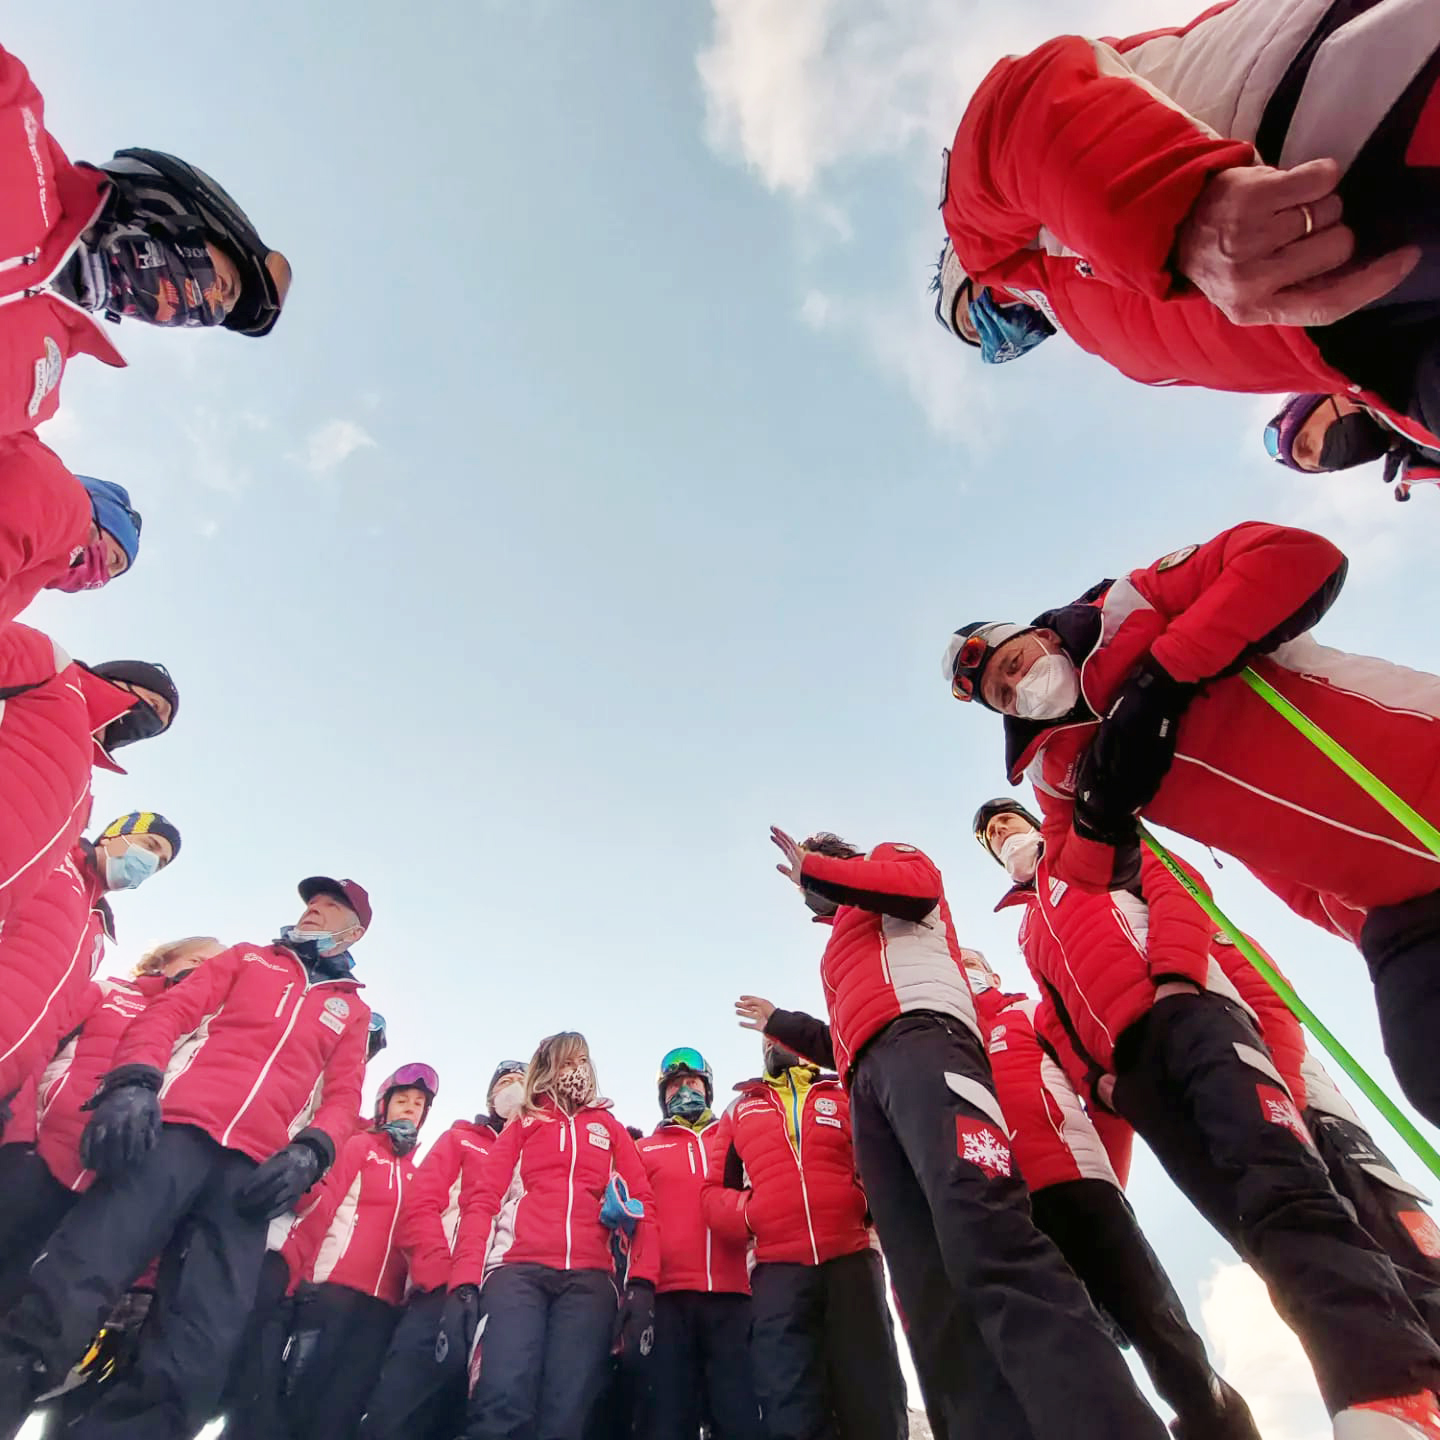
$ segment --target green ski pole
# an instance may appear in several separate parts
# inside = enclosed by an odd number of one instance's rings
[[[1440,1154],[1329,1029],[1322,1022],[1253,943],[1228,918],[1160,842],[1142,824],[1137,826],[1140,838],[1185,889],[1219,930],[1235,945],[1395,1130],[1431,1173],[1440,1179]]]
[[[1440,858],[1440,831],[1416,811],[1357,759],[1311,720],[1250,666],[1241,672],[1241,677],[1251,688],[1319,749],[1340,769],[1436,855]]]

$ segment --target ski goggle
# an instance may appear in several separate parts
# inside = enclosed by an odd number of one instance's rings
[[[415,1063],[400,1067],[392,1076],[387,1087],[391,1090],[415,1087],[425,1090],[432,1098],[438,1094],[439,1082],[437,1073],[429,1064]]]
[[[372,1010],[368,1028],[371,1036],[385,1033],[387,1027],[385,1017],[378,1012]]]
[[[1263,438],[1266,451],[1271,458],[1278,460],[1280,456],[1280,425],[1273,421],[1265,427]]]
[[[952,694],[954,698],[963,702],[968,702],[974,699],[976,685],[990,646],[983,634],[976,634],[967,638],[955,656],[952,674]]]
[[[670,1051],[662,1059],[656,1081],[662,1082],[676,1074],[691,1073],[701,1076],[709,1074],[709,1066],[702,1054],[698,1050],[688,1047],[680,1047]]]

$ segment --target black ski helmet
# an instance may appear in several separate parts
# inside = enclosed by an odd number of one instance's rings
[[[518,1077],[523,1083],[528,1069],[527,1062],[519,1060],[502,1060],[495,1068],[486,1091],[486,1101],[487,1109],[491,1107],[494,1093],[499,1083],[508,1077]]]
[[[997,797],[983,803],[976,811],[972,823],[973,832],[977,840],[998,864],[1000,859],[991,848],[986,838],[986,830],[991,819],[1000,814],[1015,814],[1024,819],[1037,831],[1042,828],[1041,822],[1021,803],[1008,797]]]
[[[657,1093],[662,1115],[666,1113],[665,1089],[668,1082],[678,1076],[694,1076],[702,1081],[707,1107],[713,1104],[714,1091],[713,1072],[707,1060],[699,1051],[691,1047],[679,1047],[670,1051],[662,1058],[657,1076]]]
[[[267,335],[278,320],[284,300],[265,262],[272,251],[264,244],[249,217],[223,188],[201,169],[166,152],[139,148],[118,151],[115,156],[97,167],[110,178],[123,204],[142,221],[161,226],[198,222],[208,238],[232,259],[240,272],[241,294],[222,324],[239,333],[255,337]]]

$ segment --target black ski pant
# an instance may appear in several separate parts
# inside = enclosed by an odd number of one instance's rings
[[[703,1420],[708,1420],[713,1440],[761,1440],[762,1433],[750,1359],[750,1298],[742,1294],[717,1294],[695,1291],[670,1291],[656,1295],[655,1340],[639,1398],[638,1434],[642,1440],[696,1440]]]
[[[885,1294],[883,1268],[878,1253],[868,1249],[813,1265],[769,1262],[756,1265],[752,1273],[751,1350],[754,1381],[767,1440],[903,1440],[908,1432],[904,1383]]]
[[[1440,1126],[1440,1051],[1435,1037],[1440,1034],[1440,890],[1396,905],[1370,909],[1361,930],[1360,945],[1372,977],[1385,1052],[1405,1095],[1427,1120]]]
[[[481,1371],[467,1409],[466,1440],[583,1440],[587,1419],[603,1384],[614,1335],[618,1298],[610,1274],[596,1270],[562,1270],[536,1264],[510,1263],[500,1265],[486,1280],[482,1289]]]
[[[189,1440],[215,1412],[256,1288],[265,1246],[266,1222],[241,1217],[235,1199],[256,1164],[240,1152],[223,1148],[197,1127],[165,1125],[155,1148],[123,1176],[94,1185],[51,1236],[43,1256],[33,1265],[20,1300],[0,1324],[0,1440],[9,1440],[29,1409],[33,1395],[58,1383],[83,1353],[125,1289],[163,1251],[157,1289],[134,1366],[69,1433],[80,1440]]]
[[[342,1285],[326,1283],[302,1288],[293,1308],[291,1335],[286,1355],[283,1410],[288,1433],[295,1440],[354,1440],[399,1317],[399,1310],[385,1301]]]
[[[1373,1171],[1394,1172],[1393,1166],[1363,1126],[1347,1118],[1309,1109],[1305,1121],[1337,1192],[1353,1206],[1362,1228],[1390,1258],[1402,1285],[1433,1338],[1440,1340],[1440,1230],[1426,1213],[1419,1198],[1388,1184]]]
[[[4,1146],[0,1152],[14,1150],[17,1154],[7,1158],[0,1181],[0,1315],[18,1301],[31,1265],[43,1249],[46,1240],[77,1201],[78,1195],[59,1182],[39,1155],[30,1147]]]
[[[1247,1012],[1221,995],[1181,994],[1163,999],[1119,1037],[1115,1053],[1114,1107],[1145,1140],[1180,1189],[1263,1278],[1278,1312],[1301,1341],[1331,1414],[1363,1401],[1413,1394],[1440,1385],[1440,1354],[1406,1298],[1389,1260],[1376,1246],[1335,1191],[1297,1111]]]
[[[467,1394],[467,1356],[446,1346],[441,1360],[435,1358],[439,1324],[447,1296],[444,1288],[412,1295],[394,1331],[360,1429],[361,1440],[451,1440],[464,1429]]]
[[[1108,1315],[1141,1360],[1159,1395],[1173,1409],[1185,1440],[1260,1440],[1253,1419],[1242,1399],[1213,1373],[1202,1338],[1194,1331],[1170,1279],[1143,1234],[1124,1195],[1108,1180],[1084,1178],[1047,1186],[1031,1194],[1035,1224],[1052,1239],[1093,1300]]]
[[[254,1301],[232,1360],[229,1376],[221,1403],[227,1440],[268,1440],[282,1433],[281,1404],[284,1354],[290,1331],[291,1301],[286,1297],[290,1278],[288,1265],[279,1251],[265,1251]]]
[[[952,1017],[919,1013],[895,1019],[862,1050],[850,1077],[851,1109],[858,1166],[910,1335],[952,1335],[962,1323],[970,1346],[983,1345],[984,1355],[941,1354],[930,1342],[913,1349],[929,1405],[941,1404],[951,1440],[973,1432],[977,1405],[995,1410],[999,1434],[1065,1435],[1068,1440],[1164,1440],[1164,1426],[1139,1394],[1124,1360],[1070,1268],[1032,1220],[1025,1184],[1013,1159],[985,1053],[977,1036]],[[947,1285],[939,1284],[934,1271],[937,1251]]]

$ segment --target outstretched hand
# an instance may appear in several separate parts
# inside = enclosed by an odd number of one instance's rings
[[[735,1003],[735,1010],[741,1027],[762,1033],[776,1008],[773,1003],[764,998],[750,995],[742,995]]]
[[[784,831],[772,825],[771,830],[771,840],[781,851],[785,858],[784,863],[777,864],[777,870],[795,885],[801,885],[801,868],[805,851]]]
[[[1419,248],[1407,245],[1363,264],[1354,263],[1355,236],[1342,221],[1342,202],[1336,190],[1342,176],[1335,160],[1318,159],[1284,170],[1258,164],[1225,169],[1211,176],[1176,236],[1175,267],[1236,325],[1327,326],[1388,294],[1408,275],[1420,258]]]

